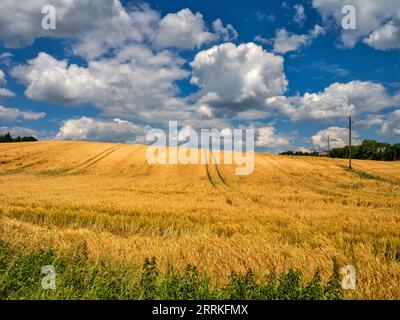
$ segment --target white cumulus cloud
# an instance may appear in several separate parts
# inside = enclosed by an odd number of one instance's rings
[[[352,81],[347,83],[335,83],[326,88],[323,92],[317,93],[306,93],[302,96],[298,96],[286,97],[282,96],[269,98],[266,102],[268,106],[281,110],[282,113],[288,115],[293,121],[310,120],[329,120],[341,118],[351,115],[356,114],[360,116],[365,114],[377,112],[386,108],[400,105],[400,94],[394,95],[389,94],[384,86],[378,83],[357,81]]]
[[[4,72],[1,70],[0,71],[0,84],[6,83],[6,80]]]
[[[148,4],[133,4],[124,7],[120,0],[45,0],[25,1],[3,0],[0,3],[0,31],[0,39],[6,47],[22,47],[33,44],[36,39],[42,37],[68,38],[73,40],[72,50],[74,54],[79,55],[89,60],[96,59],[115,49],[119,49],[130,44],[151,44],[160,48],[195,49],[206,43],[219,40],[228,41],[236,37],[237,33],[231,24],[224,26],[219,18],[213,24],[213,29],[209,30],[200,12],[194,13],[187,8],[175,13],[169,13],[163,18],[158,11],[151,9]],[[46,5],[53,5],[56,10],[56,30],[43,30],[41,23],[43,18],[42,9]]]
[[[78,119],[72,119],[66,120],[54,139],[57,140],[70,140],[93,141],[121,142],[124,143],[144,143],[144,137],[149,129],[143,126],[136,125],[131,122],[119,119],[107,120],[95,119],[88,117],[82,117]]]
[[[13,97],[16,95],[13,92],[8,89],[4,88],[0,88],[0,96],[7,97]]]
[[[182,101],[174,96],[179,92],[174,82],[187,77],[187,72],[181,68],[182,60],[167,52],[154,53],[149,49],[139,45],[123,48],[115,58],[89,62],[88,67],[81,67],[74,64],[70,64],[65,60],[60,61],[45,53],[40,53],[35,59],[29,60],[27,64],[15,67],[12,71],[12,75],[27,85],[26,96],[32,99],[61,104],[79,105],[85,103],[92,103],[107,114],[114,116],[129,118],[140,117],[149,119],[156,116],[161,119],[172,115],[182,117],[184,106]]]
[[[36,38],[47,36],[54,37],[65,37],[78,36],[83,30],[86,32],[95,30],[102,22],[107,21],[119,13],[120,7],[119,1],[115,0],[46,0],[25,1],[3,0],[0,3],[0,34],[0,38],[4,43],[6,47],[20,47],[32,44]],[[56,9],[56,17],[57,25],[56,30],[48,31],[42,29],[41,21],[44,16],[41,9],[46,5],[53,5]]]
[[[400,48],[400,24],[398,25],[395,24],[394,21],[390,21],[378,29],[374,31],[366,38],[363,41],[367,44],[376,49],[383,50],[387,50],[396,48]]]
[[[8,89],[4,88],[0,88],[0,97],[13,97],[16,95],[13,92]],[[7,81],[4,73],[0,68],[0,84],[5,84]]]
[[[315,27],[306,34],[294,34],[289,32],[285,29],[280,29],[276,31],[275,39],[274,37],[273,41],[274,45],[273,46],[273,52],[284,54],[291,51],[296,51],[302,47],[310,45],[314,39],[321,35],[325,33],[325,31],[320,25],[315,25]]]
[[[390,114],[389,114],[387,118],[383,123],[380,131],[382,135],[389,136],[393,136],[400,137],[400,110],[397,110]]]
[[[330,127],[320,131],[311,137],[312,142],[315,147],[324,149],[328,148],[328,136],[331,143],[330,146],[332,148],[344,147],[344,146],[348,145],[349,137],[349,131],[347,128],[335,127]],[[352,145],[357,145],[362,142],[358,139],[359,135],[357,131],[352,130]]]
[[[214,40],[214,35],[210,32],[208,32],[201,13],[194,13],[189,9],[184,9],[176,13],[167,14],[159,23],[159,30],[156,38],[155,39],[156,44],[160,47],[174,47],[182,49],[190,49],[197,48],[206,43]]]
[[[360,40],[377,49],[384,50],[400,48],[400,1],[396,0],[381,0],[377,1],[363,0],[313,0],[312,3],[314,8],[318,10],[323,18],[326,22],[333,21],[336,26],[341,30],[341,37],[344,45],[348,47],[353,47]],[[356,30],[345,30],[341,27],[343,18],[342,9],[346,5],[353,5],[356,10]]]
[[[221,45],[215,46],[210,49],[199,52],[191,64],[193,70],[192,73],[191,83],[200,87],[199,97],[199,107],[201,107],[203,112],[208,114],[212,111],[213,115],[218,117],[232,115],[244,110],[261,108],[264,104],[264,100],[269,97],[282,93],[286,90],[288,82],[283,71],[283,58],[275,55],[266,51],[260,46],[253,43],[242,44],[238,46],[232,43],[226,43]]]
[[[282,148],[288,147],[291,143],[289,138],[285,135],[281,134],[278,134],[276,129],[272,126],[265,126],[267,127],[258,128],[257,131],[258,135],[255,143],[256,147],[262,148],[267,150],[272,151],[282,150]]]
[[[1,105],[0,106],[0,121],[13,121],[19,118],[21,118],[25,120],[38,120],[44,118],[46,114],[42,112],[37,113],[29,110],[27,111],[22,111],[16,108],[8,108]]]

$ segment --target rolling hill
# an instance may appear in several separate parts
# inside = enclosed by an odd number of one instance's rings
[[[85,243],[88,259],[110,265],[139,264],[147,257],[155,256],[164,270],[172,263],[180,269],[191,263],[208,272],[214,280],[227,277],[232,270],[244,271],[250,266],[260,274],[270,270],[283,271],[290,267],[300,269],[306,277],[311,277],[316,267],[321,267],[322,275],[330,273],[333,257],[337,258],[341,265],[355,265],[357,272],[357,290],[352,295],[357,298],[388,299],[400,298],[400,162],[353,161],[355,171],[346,170],[346,160],[255,154],[255,171],[249,176],[236,176],[232,165],[149,165],[146,161],[146,146],[102,143],[56,141],[50,142],[0,144],[0,240],[23,247],[27,252],[50,247],[62,254],[78,243]]]

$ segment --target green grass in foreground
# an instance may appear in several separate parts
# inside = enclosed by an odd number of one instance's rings
[[[295,270],[289,270],[285,273],[279,274],[272,273],[262,281],[258,281],[253,271],[249,269],[246,274],[232,273],[227,284],[219,286],[213,286],[207,275],[198,273],[196,267],[188,266],[184,272],[179,272],[171,267],[169,271],[164,274],[159,272],[155,259],[146,259],[141,270],[135,267],[121,267],[112,269],[100,263],[91,263],[87,261],[85,250],[81,247],[66,257],[56,257],[51,250],[34,253],[22,253],[17,248],[13,248],[4,242],[0,241],[0,299],[156,299],[181,300],[192,299],[224,299],[237,300],[241,299],[252,300],[291,299],[289,300],[303,299],[312,300],[343,299],[343,292],[340,285],[340,278],[338,265],[335,261],[332,276],[326,282],[322,282],[318,269],[310,281],[304,282],[301,273]],[[41,281],[44,276],[41,272],[41,267],[52,264],[56,270],[56,290],[42,290]]]

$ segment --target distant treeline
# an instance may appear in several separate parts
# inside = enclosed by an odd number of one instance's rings
[[[400,143],[395,144],[391,145],[392,144],[386,143],[378,142],[374,140],[364,140],[361,145],[352,147],[352,158],[357,159],[371,160],[392,161],[400,160]],[[333,158],[349,158],[349,147],[347,146],[342,148],[335,148],[330,151],[329,156]]]
[[[313,151],[315,152],[311,152],[295,151],[288,151],[280,153],[280,155],[284,155],[297,156],[318,156],[320,155],[319,152]]]
[[[400,143],[394,144],[384,143],[373,140],[365,140],[358,146],[352,146],[352,158],[355,159],[372,160],[389,161],[393,161],[400,160]],[[341,148],[335,148],[330,150],[329,154],[326,152],[315,152],[288,151],[279,154],[283,155],[306,156],[325,156],[327,155],[332,158],[349,158],[349,148],[350,147],[346,146]]]
[[[25,137],[18,136],[15,138],[12,137],[10,133],[8,133],[4,135],[0,135],[0,143],[4,143],[21,142],[28,142],[37,141],[37,139],[35,137],[31,136],[23,136]]]

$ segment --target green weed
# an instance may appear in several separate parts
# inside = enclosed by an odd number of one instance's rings
[[[206,274],[200,274],[195,266],[189,265],[182,273],[172,267],[164,274],[159,271],[155,258],[145,259],[142,270],[135,267],[125,267],[111,268],[99,263],[88,262],[85,243],[80,244],[67,256],[57,257],[52,250],[41,251],[34,253],[22,253],[16,248],[11,248],[6,242],[0,242],[0,299],[119,299],[123,300],[134,299],[142,299],[157,300],[161,299],[176,300],[224,299],[233,300],[314,300],[343,299],[338,266],[334,261],[334,272],[325,284],[321,278],[318,269],[311,281],[305,282],[300,272],[291,269],[287,272],[280,274],[271,273],[267,278],[258,280],[252,268],[243,274],[232,272],[227,285],[213,285]],[[46,265],[53,265],[56,271],[56,290],[44,290],[41,285],[41,281],[44,276],[41,272],[41,268]]]

